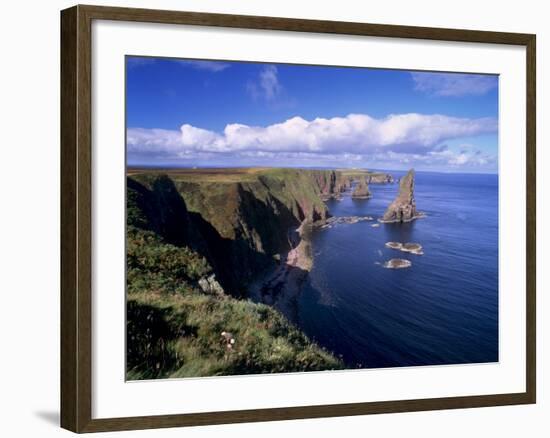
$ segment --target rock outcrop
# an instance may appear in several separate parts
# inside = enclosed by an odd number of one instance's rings
[[[414,180],[415,174],[414,169],[411,169],[405,176],[400,179],[399,192],[397,196],[387,209],[380,221],[386,223],[399,222],[408,222],[420,217],[416,209],[416,205],[414,195]]]
[[[410,242],[406,243],[394,242],[388,242],[384,245],[389,248],[417,255],[423,255],[423,246],[418,243],[414,243]]]
[[[383,267],[389,269],[399,269],[408,268],[412,266],[412,264],[409,260],[396,258],[388,261],[383,264]]]
[[[208,294],[225,295],[225,292],[220,284],[216,279],[215,274],[213,274],[207,277],[204,277],[198,280],[198,284],[202,291]]]
[[[369,190],[368,184],[364,178],[361,178],[354,188],[354,189],[352,193],[352,198],[359,199],[367,199],[371,197],[372,195]]]

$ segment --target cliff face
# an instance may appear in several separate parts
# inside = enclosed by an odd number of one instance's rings
[[[296,244],[298,237],[295,231],[303,222],[315,222],[329,218],[328,209],[322,201],[317,176],[322,176],[331,181],[330,170],[314,176],[312,172],[288,169],[274,169],[238,178],[183,178],[150,173],[143,173],[128,177],[128,210],[141,228],[153,230],[170,243],[188,245],[208,259],[224,289],[238,296],[246,283],[262,270],[274,264],[280,254],[286,253]]]
[[[361,178],[357,184],[356,185],[352,193],[352,198],[359,199],[366,199],[371,197],[372,195],[369,190],[369,188],[365,178]]]
[[[325,201],[333,198],[337,199],[341,197],[342,192],[343,192],[350,188],[353,181],[352,177],[343,174],[342,172],[333,170],[303,170],[306,174],[310,176],[319,189],[321,199]]]
[[[417,218],[418,214],[414,197],[414,180],[415,174],[413,168],[400,180],[399,191],[397,196],[387,209],[381,221],[384,222],[408,222]]]
[[[176,189],[172,181],[168,176],[160,175],[155,177],[144,175],[139,181],[132,178],[127,178],[127,224],[143,230],[151,231],[163,237],[166,241],[176,245],[191,244],[195,245],[200,243],[196,238],[196,229],[190,218],[186,205]]]

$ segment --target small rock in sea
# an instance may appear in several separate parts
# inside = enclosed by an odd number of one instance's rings
[[[421,245],[417,243],[403,243],[405,244],[398,242],[387,242],[385,245],[386,247],[404,252],[411,253],[417,255],[422,255],[424,254],[422,250],[423,249],[422,245]]]
[[[421,245],[417,243],[406,243],[402,245],[401,251],[406,252],[407,252],[418,255],[422,255],[423,253],[422,249],[423,249],[422,245]]]
[[[380,225],[379,223],[373,223],[375,224],[371,224],[371,227],[377,228],[381,226]]]
[[[384,268],[392,269],[396,269],[409,268],[412,264],[409,260],[401,259],[392,259],[384,263]]]
[[[359,222],[366,221],[372,221],[374,217],[368,216],[343,216],[341,217],[333,217],[329,218],[326,222],[328,224],[355,224]]]
[[[386,242],[385,246],[392,249],[401,250],[403,246],[403,244],[399,242]]]

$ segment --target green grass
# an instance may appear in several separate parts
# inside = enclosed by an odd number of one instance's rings
[[[204,258],[187,247],[179,247],[165,243],[155,233],[128,226],[127,255],[127,378],[131,380],[162,378],[291,372],[337,369],[344,367],[342,361],[312,342],[276,310],[268,306],[230,297],[204,294],[197,285],[199,279],[211,274],[212,270]],[[229,347],[221,332],[230,332],[236,342]]]
[[[148,231],[140,230],[134,227],[129,226],[127,232],[127,236],[128,270],[137,269],[151,273],[158,273],[179,280],[197,280],[207,275],[212,271],[205,258],[199,255],[187,247],[178,247],[174,245],[164,243],[155,233]]]
[[[129,348],[127,377],[132,380],[136,379],[274,373],[337,369],[342,368],[342,362],[313,343],[274,309],[265,305],[229,298],[220,298],[199,294],[175,295],[160,295],[145,292],[128,296],[128,342]],[[230,332],[235,340],[230,350],[221,332]]]

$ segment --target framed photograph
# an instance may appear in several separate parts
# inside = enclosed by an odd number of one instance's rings
[[[61,424],[76,433],[535,403],[535,35],[496,32],[87,6],[76,6],[61,12]]]

